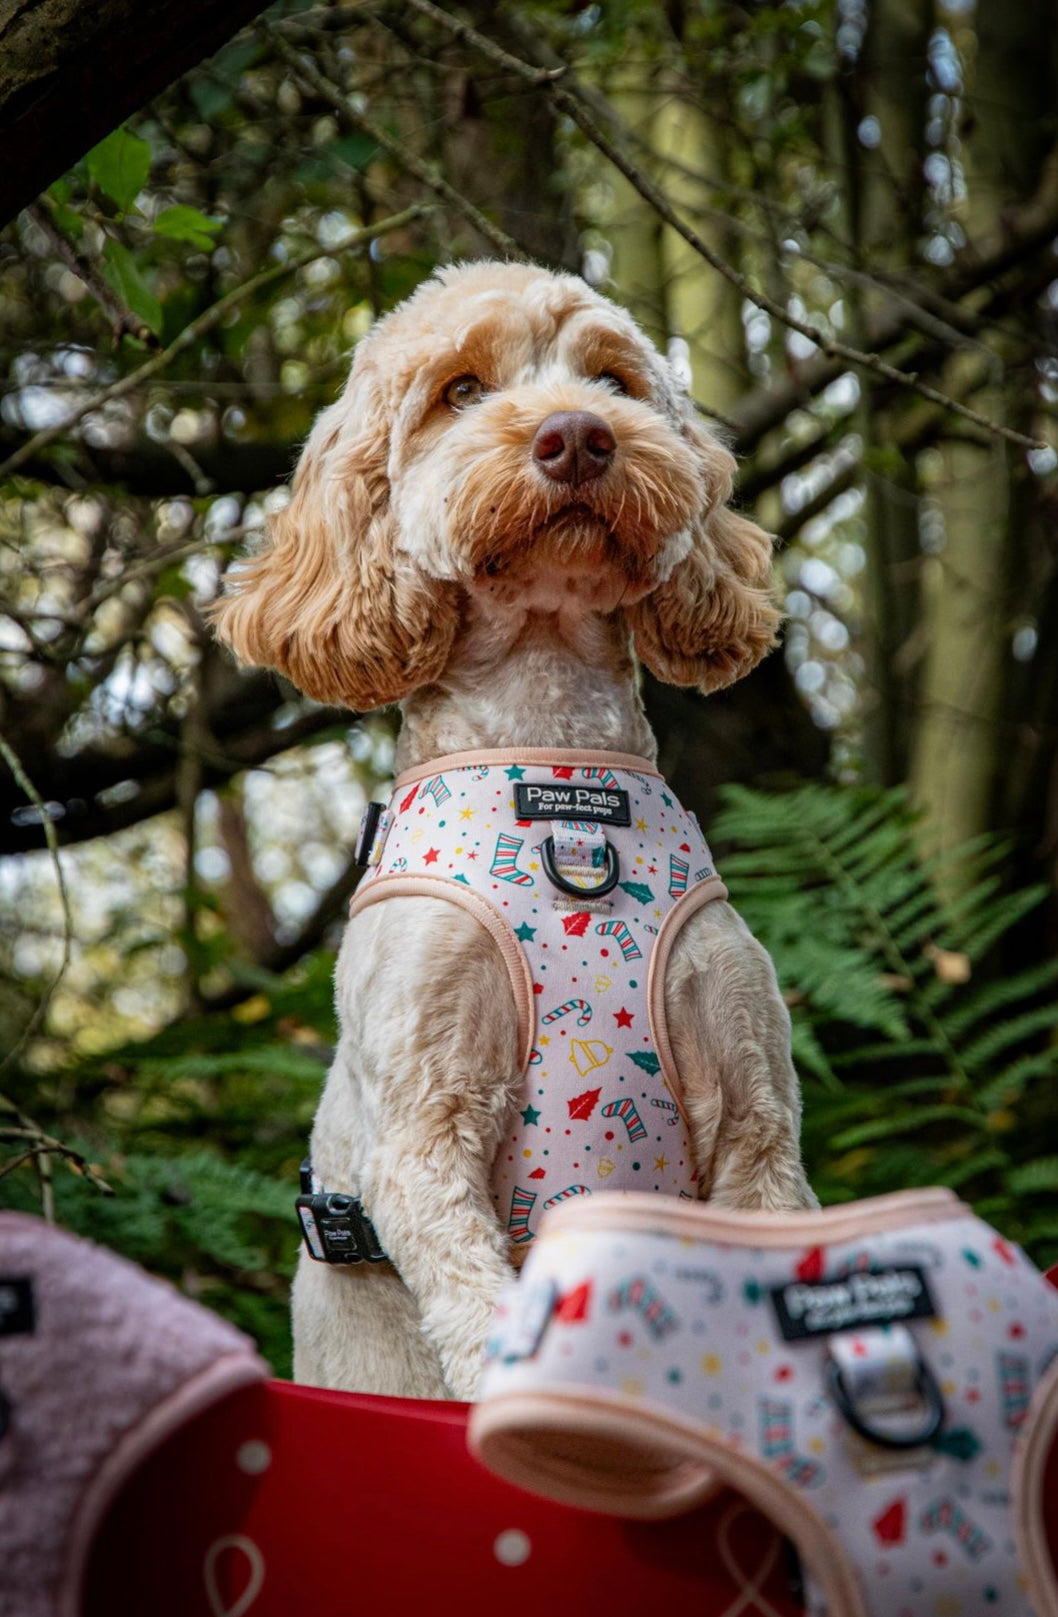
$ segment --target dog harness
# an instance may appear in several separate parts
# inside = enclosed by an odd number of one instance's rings
[[[1058,1585],[1046,1541],[1044,1506],[1058,1486],[1058,1296],[1025,1256],[945,1190],[932,1188],[806,1213],[746,1213],[643,1197],[598,1198],[550,1213],[520,1277],[500,1300],[481,1397],[471,1417],[471,1447],[490,1468],[524,1488],[579,1506],[634,1517],[661,1517],[689,1509],[722,1484],[741,1492],[795,1542],[804,1567],[807,1609],[815,1617],[1049,1617],[1058,1612]]]
[[[350,911],[402,895],[441,897],[470,911],[496,940],[505,962],[518,1009],[524,1089],[495,1161],[491,1194],[514,1248],[531,1242],[541,1211],[600,1189],[645,1189],[693,1198],[697,1172],[664,1018],[664,962],[684,920],[704,904],[728,896],[694,817],[678,803],[652,764],[633,755],[531,749],[466,753],[442,758],[399,776],[388,808],[369,806],[358,856],[369,866]]]

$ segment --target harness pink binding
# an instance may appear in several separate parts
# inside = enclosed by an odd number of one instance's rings
[[[522,1099],[493,1166],[493,1200],[515,1248],[531,1242],[541,1211],[603,1188],[659,1191],[692,1198],[697,1175],[665,1022],[663,996],[665,961],[680,927],[701,905],[728,896],[696,822],[679,804],[649,761],[624,754],[529,749],[446,756],[401,776],[363,855],[371,864],[350,909],[402,895],[438,896],[467,908],[494,936],[507,967],[519,1014],[524,1065]]]
[[[1026,1257],[943,1189],[886,1195],[845,1208],[793,1214],[740,1213],[645,1196],[602,1197],[550,1213],[521,1275],[501,1300],[480,1403],[471,1414],[470,1445],[485,1464],[508,1480],[556,1500],[632,1517],[663,1517],[689,1509],[722,1483],[736,1488],[793,1539],[805,1566],[807,1611],[820,1617],[1056,1617],[1058,1585],[1044,1533],[1044,1482],[1058,1426],[1058,1297]]]

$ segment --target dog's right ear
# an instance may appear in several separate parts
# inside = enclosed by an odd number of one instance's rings
[[[366,711],[395,701],[439,677],[446,663],[458,623],[454,588],[424,574],[409,556],[398,554],[387,472],[389,412],[370,364],[357,358],[343,397],[318,417],[294,475],[291,503],[272,520],[267,547],[229,573],[224,594],[211,610],[217,633],[244,663],[274,668],[314,700]]]

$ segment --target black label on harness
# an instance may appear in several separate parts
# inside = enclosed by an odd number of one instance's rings
[[[32,1280],[28,1277],[11,1277],[0,1275],[0,1337],[17,1334],[32,1334],[35,1330],[35,1313]]]
[[[770,1297],[783,1338],[789,1342],[870,1326],[880,1326],[915,1318],[934,1318],[937,1313],[922,1267],[903,1265],[868,1271],[856,1271],[842,1277],[812,1281],[795,1280],[770,1288]]]
[[[516,818],[526,820],[542,819],[585,820],[621,826],[631,825],[629,793],[623,789],[599,787],[560,782],[540,783],[519,782],[515,784]]]

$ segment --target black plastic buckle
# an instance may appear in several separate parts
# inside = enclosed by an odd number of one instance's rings
[[[362,1262],[375,1263],[388,1260],[373,1225],[357,1199],[346,1193],[325,1191],[313,1172],[310,1161],[306,1159],[301,1165],[300,1174],[301,1193],[295,1202],[306,1248],[314,1260],[333,1264],[354,1265]]]
[[[380,818],[386,806],[376,801],[369,801],[364,811],[359,837],[354,854],[354,859],[357,865],[365,867],[369,864],[372,847]]]

